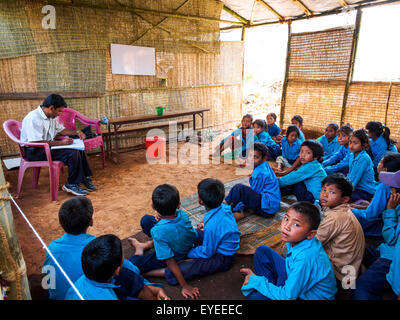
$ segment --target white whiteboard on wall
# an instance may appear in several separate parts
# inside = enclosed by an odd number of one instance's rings
[[[112,74],[139,75],[156,75],[155,58],[155,48],[135,46],[116,44],[111,44],[111,54]]]

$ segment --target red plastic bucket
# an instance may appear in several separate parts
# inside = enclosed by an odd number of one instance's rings
[[[163,137],[155,136],[151,136],[153,137],[146,137],[145,141],[146,145],[146,157],[149,159],[161,159],[166,157],[166,139]]]

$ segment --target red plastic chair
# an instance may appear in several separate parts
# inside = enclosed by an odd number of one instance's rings
[[[85,150],[91,149],[100,146],[102,154],[103,170],[105,166],[105,155],[104,144],[99,120],[89,118],[81,114],[77,111],[69,108],[64,108],[62,114],[58,117],[58,121],[67,129],[76,130],[76,120],[86,125],[93,125],[96,129],[97,136],[93,138],[87,139],[84,140]]]
[[[28,146],[43,147],[45,150],[47,161],[29,161],[24,158],[24,149],[21,145],[20,136],[22,123],[15,120],[8,120],[3,123],[3,129],[11,140],[18,144],[20,152],[21,161],[18,175],[17,192],[17,199],[20,196],[22,183],[25,171],[28,168],[33,168],[33,174],[32,187],[37,188],[41,167],[49,167],[50,186],[51,198],[52,201],[58,201],[59,178],[60,170],[63,171],[64,163],[60,161],[53,161],[51,156],[49,144],[45,143],[28,143],[24,142],[23,145]]]

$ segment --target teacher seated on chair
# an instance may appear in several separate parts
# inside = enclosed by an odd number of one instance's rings
[[[22,122],[20,141],[34,143],[48,143],[50,147],[55,146],[67,146],[73,143],[73,139],[69,137],[61,140],[54,140],[57,134],[65,136],[72,136],[77,135],[81,140],[85,139],[85,135],[82,131],[66,129],[63,125],[59,123],[56,117],[60,115],[67,104],[61,96],[56,94],[51,94],[45,99],[43,103],[26,115]],[[68,166],[68,182],[61,188],[65,191],[77,195],[86,195],[89,191],[93,191],[97,189],[93,184],[91,179],[92,173],[85,151],[65,147],[61,149],[51,150],[52,160],[61,161]],[[29,161],[47,161],[44,147],[24,147],[25,153],[25,158]],[[79,185],[82,183],[86,190]]]

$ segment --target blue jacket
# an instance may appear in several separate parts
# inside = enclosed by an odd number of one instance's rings
[[[288,160],[296,160],[300,153],[300,149],[302,142],[298,139],[291,144],[293,145],[289,145],[286,135],[281,139],[282,153],[282,157],[283,157]]]
[[[73,283],[83,274],[81,263],[81,257],[84,247],[91,241],[97,237],[87,234],[72,235],[72,234],[65,233],[62,237],[51,242],[48,247],[55,258],[59,263]],[[53,260],[47,253],[43,266],[53,266],[55,271],[55,289],[48,289],[50,299],[63,300],[67,291],[71,286]]]
[[[268,147],[274,149],[274,150],[278,150],[280,149],[280,145],[276,143],[266,131],[261,131],[259,134],[255,135],[254,136],[254,141],[255,143],[258,142],[262,143]]]
[[[94,281],[89,279],[83,274],[74,284],[77,289],[85,300],[118,300],[117,296],[113,289],[120,287],[111,283],[102,283]],[[80,300],[80,299],[72,287],[66,292],[65,300]]]
[[[302,144],[305,140],[305,136],[301,129],[299,127],[298,130],[299,128],[299,132],[300,134],[299,139],[301,142]]]
[[[317,159],[299,166],[301,167],[295,171],[293,171],[279,179],[279,186],[283,187],[295,184],[304,181],[305,184],[308,191],[312,193],[315,200],[320,200],[321,184],[323,179],[327,176],[325,171],[322,166]]]
[[[390,152],[397,152],[397,149],[395,145],[392,145],[389,149],[391,150],[387,150],[387,144],[383,136],[378,137],[374,142],[371,138],[370,141],[370,149],[373,156],[373,162],[374,168],[378,168],[377,167],[380,161],[383,157],[384,155]]]
[[[251,275],[247,285],[241,287],[244,295],[248,295],[248,293],[255,289],[263,295],[273,300],[295,300],[299,298],[305,300],[333,300],[337,291],[335,276],[329,258],[325,252],[321,243],[316,237],[308,240],[306,239],[294,246],[289,243],[286,244],[287,248],[287,253],[285,261],[287,279],[284,285],[280,287],[268,282],[264,276]]]
[[[398,242],[400,230],[399,216],[400,214],[400,204],[394,209],[387,209],[382,213],[384,224],[382,231],[382,236],[383,234],[384,242],[377,248],[379,249],[381,258],[390,259],[388,260],[393,260],[396,243]]]
[[[335,153],[330,156],[326,158],[324,157],[325,160],[322,163],[326,172],[328,175],[337,172],[341,171],[342,173],[345,169],[347,173],[348,172],[349,164],[349,160],[350,150],[348,146],[341,146]]]
[[[223,139],[220,143],[220,145],[224,144],[226,140],[232,137],[236,137],[234,138],[240,137],[242,145],[241,147],[241,151],[243,151],[249,148],[250,146],[254,141],[254,137],[253,130],[252,128],[248,129],[248,131],[245,139],[242,134],[242,127],[239,127],[239,128],[235,130],[227,137]]]
[[[188,258],[203,258],[207,259],[218,253],[229,256],[235,254],[239,248],[240,236],[240,232],[231,210],[230,206],[223,204],[219,207],[212,209],[205,214],[204,221],[204,233],[203,242],[201,245],[191,249],[188,254]]]
[[[354,158],[354,153],[350,153],[349,162],[349,169],[348,178],[352,181],[354,189],[360,189],[374,195],[377,186],[377,182],[375,181],[374,174],[373,164],[370,157],[364,149],[356,156],[358,157]]]
[[[194,245],[197,234],[191,223],[191,222],[184,210],[178,209],[176,218],[172,219],[162,219],[158,221],[150,231],[153,241],[156,254],[158,260],[163,260],[174,257],[177,261],[185,258],[187,253]]]
[[[400,236],[397,240],[397,243],[394,250],[394,254],[392,262],[390,268],[390,270],[386,277],[396,295],[400,295]]]
[[[270,128],[268,124],[267,123],[266,130],[272,138],[273,137],[278,136],[280,134],[281,130],[279,126],[275,123],[271,126]]]
[[[251,188],[256,192],[261,195],[261,207],[264,212],[269,214],[273,214],[280,210],[280,204],[281,196],[278,179],[270,166],[267,162],[263,162],[254,169],[249,181]],[[240,202],[235,206],[234,211],[239,211],[245,209],[244,203]]]
[[[391,191],[391,187],[383,183],[379,182],[372,200],[366,209],[352,209],[353,214],[360,220],[361,225],[363,225],[362,221],[373,222],[382,220],[382,214],[385,209],[390,196]],[[371,236],[382,236],[381,231],[380,234],[372,235],[374,234],[368,234]]]
[[[324,134],[319,140],[319,141],[322,145],[324,150],[324,157],[328,157],[332,155],[337,151],[338,151],[341,146],[338,142],[337,137],[336,137],[330,142],[328,142],[328,140]]]

